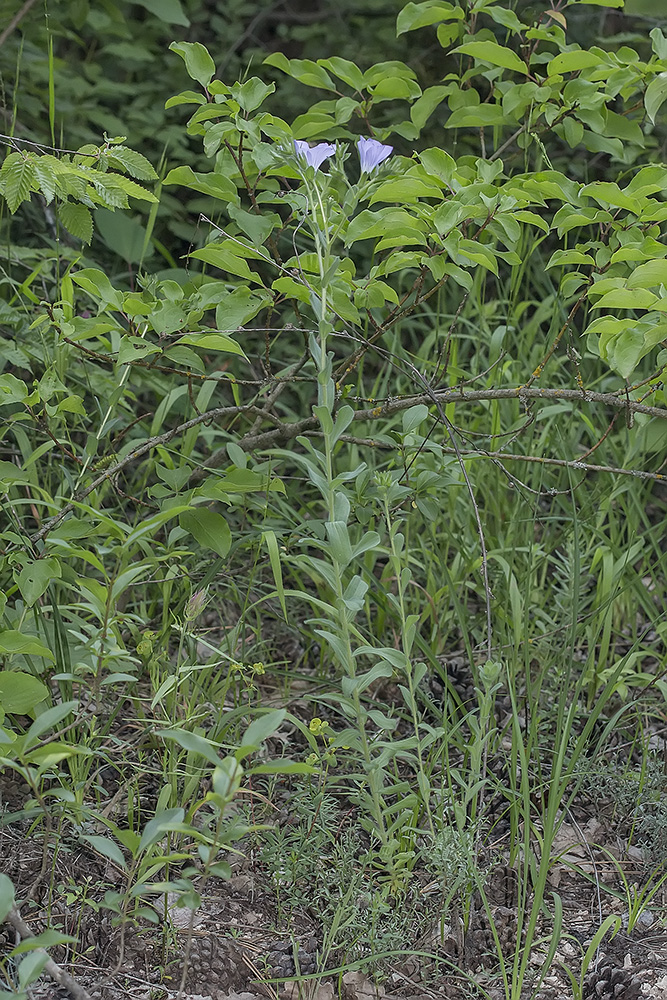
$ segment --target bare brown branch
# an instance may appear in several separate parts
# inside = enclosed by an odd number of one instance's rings
[[[354,421],[369,421],[392,415],[419,404],[444,406],[453,403],[470,403],[478,401],[506,399],[543,399],[602,404],[633,413],[642,413],[663,419],[667,418],[667,409],[619,397],[611,393],[601,393],[576,389],[552,389],[534,386],[520,386],[513,388],[466,390],[450,389],[388,399],[377,406],[356,411]],[[128,452],[124,457],[104,471],[89,485],[71,497],[58,514],[47,520],[37,532],[29,537],[33,544],[42,539],[54,528],[84,499],[100,485],[113,477],[124,467],[142,457],[156,447],[200,424],[228,416],[259,412],[255,404],[248,405],[219,407],[197,416],[161,434],[148,439]],[[250,433],[239,439],[237,444],[246,451],[283,445],[301,435],[318,427],[318,421],[314,416],[282,425],[260,433]],[[226,448],[222,447],[206,460],[205,469],[216,468],[226,459]],[[193,476],[194,483],[203,477],[205,470],[200,467]],[[615,471],[604,467],[599,468],[605,471]]]

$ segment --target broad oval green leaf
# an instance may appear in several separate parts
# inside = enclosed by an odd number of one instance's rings
[[[190,254],[192,258],[198,259],[233,274],[261,284],[261,278],[251,271],[246,261],[246,256],[252,259],[263,259],[261,254],[236,244],[230,239],[221,244],[212,243]]]
[[[110,860],[124,870],[128,869],[125,858],[118,844],[109,838],[101,835],[96,835],[82,834],[80,839],[88,843],[99,853]]]
[[[15,892],[13,882],[4,874],[0,873],[0,924],[3,922],[14,904]]]
[[[336,87],[324,68],[311,60],[305,59],[288,59],[282,52],[276,52],[271,54],[264,60],[264,64],[274,66],[305,85],[326,90],[335,91]]]
[[[627,289],[649,288],[661,285],[667,286],[667,259],[657,259],[648,261],[634,268],[626,283]]]
[[[286,709],[276,709],[263,714],[251,722],[244,734],[241,741],[241,747],[247,747],[251,746],[257,747],[278,729],[284,720],[287,713]]]
[[[594,265],[595,261],[592,256],[583,252],[575,250],[562,250],[554,252],[546,265],[546,269],[556,266],[562,266],[572,264],[581,264]]]
[[[33,675],[20,671],[5,670],[0,672],[0,707],[4,712],[23,715],[33,711],[37,705],[49,698],[49,689]]]
[[[582,187],[582,193],[592,198],[600,204],[621,208],[638,215],[643,207],[643,199],[636,195],[625,193],[615,182],[595,181]]]
[[[514,123],[514,116],[508,116],[500,105],[494,104],[481,104],[461,107],[452,112],[444,124],[444,128],[472,127],[476,128]]]
[[[191,345],[202,350],[217,351],[234,354],[245,357],[243,349],[230,337],[220,333],[214,332],[191,333],[179,339],[176,343]]]
[[[333,74],[354,89],[359,91],[364,88],[364,76],[361,70],[351,61],[341,57],[333,56],[333,57],[317,60],[318,64]]]
[[[138,851],[141,852],[159,841],[169,832],[180,827],[184,818],[184,810],[181,808],[172,808],[160,813],[148,822],[143,830],[139,844]]]
[[[215,552],[223,558],[227,555],[231,546],[231,532],[227,523],[223,516],[204,507],[197,507],[186,511],[181,514],[179,519],[181,527],[190,533],[202,546]]]
[[[575,49],[570,51],[560,53],[550,60],[548,64],[548,72],[549,76],[571,72],[574,72],[599,65],[603,60],[600,56],[595,53],[585,49]]]
[[[644,102],[647,115],[653,124],[660,108],[667,98],[667,72],[662,72],[655,77],[647,87],[644,98]]]
[[[238,203],[238,193],[236,187],[231,180],[219,173],[202,173],[193,171],[190,166],[185,165],[171,169],[162,183],[166,185],[178,184],[196,191],[227,202]]]
[[[420,4],[411,2],[405,5],[398,15],[396,25],[396,35],[441,22],[452,20],[460,20],[465,17],[465,13],[460,7],[438,0],[426,0]]]
[[[221,758],[214,745],[211,741],[201,736],[184,729],[177,728],[173,730],[166,730],[160,731],[157,735],[168,741],[173,741],[177,743],[184,749],[191,753],[196,754],[207,760],[215,766],[218,766],[221,762]]]
[[[186,28],[190,26],[190,22],[184,12],[180,0],[134,0],[134,2],[139,4],[152,13],[162,21],[167,24],[175,24]]]
[[[13,655],[17,654],[41,656],[53,659],[53,655],[49,649],[41,643],[41,641],[35,637],[26,635],[16,630],[7,630],[0,632],[0,655]]]
[[[658,297],[653,293],[643,288],[633,290],[626,288],[618,288],[610,291],[605,294],[592,305],[592,309],[650,309],[658,301]]]
[[[17,583],[22,596],[26,604],[30,607],[44,594],[52,580],[61,578],[62,573],[60,563],[55,556],[33,561],[26,565],[17,576]]]
[[[184,60],[188,74],[205,88],[207,88],[215,73],[215,65],[207,49],[200,42],[171,42],[169,49],[175,52]]]
[[[485,62],[527,75],[529,71],[527,66],[513,50],[489,40],[490,41],[471,41],[459,46],[453,51],[472,56],[474,59]]]

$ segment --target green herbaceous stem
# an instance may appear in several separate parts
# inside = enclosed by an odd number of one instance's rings
[[[405,591],[411,579],[411,572],[408,566],[403,565],[404,560],[405,540],[404,536],[398,529],[398,524],[393,521],[387,491],[383,497],[384,516],[387,525],[390,548],[390,565],[397,582],[396,606],[398,611],[405,660],[403,674],[409,694],[408,703],[416,741],[418,783],[426,811],[431,832],[435,831],[430,810],[430,783],[425,770],[417,711],[415,674],[411,657],[417,623],[419,619],[417,615],[408,615],[405,602]]]
[[[343,486],[335,474],[334,452],[337,440],[335,425],[336,397],[332,371],[332,357],[328,350],[328,337],[334,331],[328,304],[328,277],[331,271],[332,230],[328,223],[328,216],[319,185],[303,177],[309,208],[309,213],[317,257],[320,281],[320,293],[312,295],[313,306],[318,312],[318,336],[310,338],[311,353],[317,366],[318,404],[313,410],[320,423],[324,448],[324,485],[320,489],[325,503],[327,518],[326,530],[333,537],[338,527],[347,536],[348,524],[339,525],[341,511],[349,512],[349,504]],[[345,601],[345,571],[348,563],[339,558],[332,542],[323,551],[329,558],[334,586],[334,627],[337,635],[336,652],[345,675],[352,680],[356,675],[356,662],[352,642],[351,619]],[[366,712],[362,705],[358,686],[352,683],[350,694],[354,716],[358,731],[367,776],[373,772],[374,764],[366,731]],[[369,781],[373,816],[381,843],[386,844],[387,836],[382,801],[377,781]]]

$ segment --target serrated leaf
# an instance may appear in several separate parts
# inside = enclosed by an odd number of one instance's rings
[[[107,208],[113,209],[118,208],[125,209],[129,207],[127,195],[119,185],[115,184],[113,176],[107,175],[96,173],[90,177],[90,181],[98,196],[98,201]]]
[[[48,205],[53,200],[58,182],[57,175],[59,164],[55,157],[46,154],[35,158],[34,166],[35,179]]]
[[[0,192],[5,198],[11,213],[14,214],[20,205],[30,197],[33,183],[35,179],[34,168],[34,157],[16,152],[8,155],[5,159],[0,170]]]
[[[71,235],[81,240],[86,243],[90,243],[93,235],[93,222],[90,210],[84,205],[65,202],[60,206],[58,215],[61,222]]]
[[[116,170],[121,168],[134,178],[147,181],[157,179],[157,174],[148,159],[140,153],[127,147],[121,145],[113,147],[109,155],[109,162],[111,167]]]
[[[117,188],[119,188],[129,196],[154,203],[158,202],[157,198],[143,187],[124,175],[118,174],[111,175],[107,174],[104,178]]]

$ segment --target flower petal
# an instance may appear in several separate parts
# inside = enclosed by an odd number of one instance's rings
[[[294,140],[294,145],[297,156],[304,158],[307,164],[317,170],[325,160],[334,154],[336,150],[335,144],[325,143],[320,143],[311,148],[306,140]]]
[[[370,173],[389,157],[393,151],[393,146],[383,144],[376,140],[371,138],[360,138],[357,143],[362,173]]]

